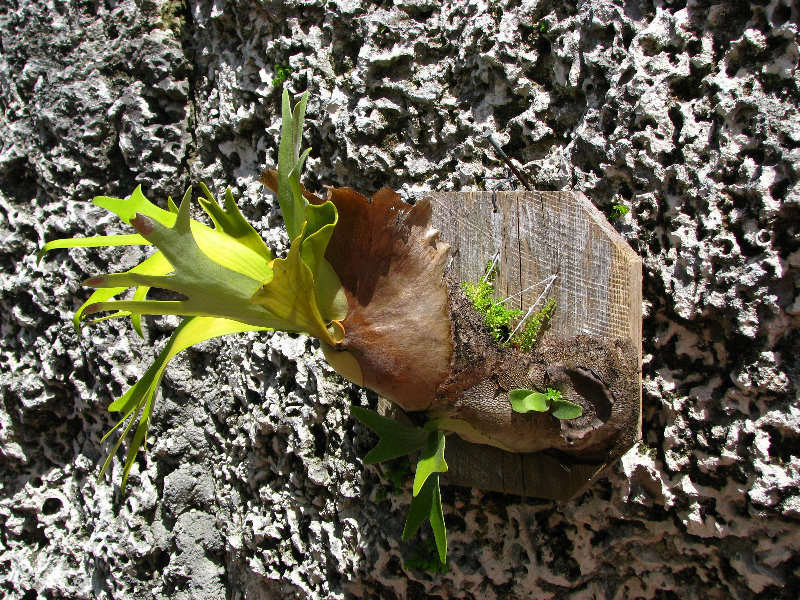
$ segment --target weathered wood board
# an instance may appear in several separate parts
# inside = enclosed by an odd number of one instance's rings
[[[581,192],[497,192],[494,200],[491,192],[459,192],[437,193],[432,196],[433,224],[452,247],[452,267],[461,281],[478,281],[483,277],[486,265],[499,252],[500,273],[496,290],[506,298],[521,293],[514,301],[516,308],[528,309],[542,291],[542,286],[522,291],[554,274],[558,275],[548,293],[558,303],[546,335],[568,337],[582,333],[606,337],[630,339],[641,358],[641,259]],[[448,437],[446,453],[449,469],[442,483],[564,501],[580,493],[620,456],[610,456],[601,463],[584,463],[575,459],[551,456],[546,453],[515,454],[492,447],[467,443],[454,434]],[[641,438],[641,398],[640,394],[635,434],[632,439]]]

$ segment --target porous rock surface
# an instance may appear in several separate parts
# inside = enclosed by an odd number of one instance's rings
[[[800,584],[800,248],[798,7],[787,0],[669,2],[591,0],[581,3],[526,0],[367,0],[19,2],[0,1],[0,391],[0,597],[18,600],[69,598],[795,598]],[[88,202],[94,194],[127,195],[137,183],[159,203],[202,179],[218,192],[231,185],[245,214],[278,252],[287,248],[275,199],[256,182],[262,168],[276,164],[280,84],[276,81],[288,66],[291,91],[310,90],[308,186],[347,185],[369,194],[387,184],[412,199],[430,190],[477,189],[504,170],[481,135],[491,133],[543,189],[581,189],[604,211],[619,203],[631,210],[616,225],[644,259],[644,438],[605,479],[574,501],[557,503],[451,487],[443,492],[449,536],[449,572],[425,570],[426,540],[399,541],[411,491],[393,484],[389,472],[359,462],[375,438],[348,416],[351,402],[374,406],[375,398],[343,382],[327,367],[314,343],[298,336],[248,334],[207,342],[182,354],[167,371],[153,418],[149,454],[135,465],[126,494],[119,490],[120,462],[99,484],[94,481],[108,447],[99,440],[114,421],[105,410],[146,368],[177,320],[149,319],[144,342],[122,321],[106,321],[76,334],[70,314],[88,295],[78,282],[100,272],[130,268],[142,255],[135,249],[58,251],[36,266],[35,251],[49,238],[122,231],[114,219]]]

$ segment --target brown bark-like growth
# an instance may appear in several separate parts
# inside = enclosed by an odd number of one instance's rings
[[[635,350],[629,341],[601,339],[593,336],[579,336],[564,340],[551,337],[536,345],[530,353],[500,346],[492,340],[482,318],[462,292],[457,282],[449,281],[449,315],[453,332],[454,354],[453,367],[447,379],[439,388],[436,401],[428,409],[429,416],[449,418],[467,423],[478,435],[460,432],[467,441],[487,443],[516,452],[534,452],[552,448],[571,453],[580,453],[583,458],[599,458],[608,451],[633,441],[627,439],[630,422],[639,412],[631,410],[638,401],[638,363]],[[558,389],[564,398],[583,407],[583,415],[577,419],[559,420],[548,413],[518,413],[512,410],[507,393],[514,389],[532,389],[543,391],[547,388]]]

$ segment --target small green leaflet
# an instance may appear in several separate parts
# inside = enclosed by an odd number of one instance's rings
[[[544,393],[536,392],[532,390],[522,389],[510,390],[508,396],[514,412],[525,413],[533,411],[540,412],[544,412],[548,410],[548,404],[547,397]]]
[[[379,442],[363,459],[363,464],[369,465],[399,457],[421,449],[425,446],[429,434],[421,429],[404,425],[392,419],[382,416],[376,412],[357,406],[351,406],[351,414],[379,436]]]
[[[379,436],[379,442],[367,455],[363,460],[363,464],[373,464],[401,456],[422,449],[423,451],[418,462],[413,487],[413,496],[403,534],[403,540],[407,541],[419,528],[426,519],[430,520],[440,560],[446,564],[447,540],[439,484],[439,474],[448,470],[444,456],[445,444],[445,434],[439,429],[430,430],[406,426],[370,410],[352,405],[350,413]]]
[[[582,408],[577,404],[561,399],[552,400],[551,408],[551,412],[556,418],[564,420],[574,419],[580,417],[582,414]]]
[[[562,398],[561,392],[548,387],[545,393],[538,392],[526,389],[517,389],[509,391],[508,397],[514,411],[521,413],[550,411],[553,416],[559,419],[565,420],[577,418],[582,415],[582,408],[578,405]]]
[[[446,531],[442,507],[439,482],[439,473],[435,473],[428,478],[417,496],[413,498],[409,508],[409,513],[405,525],[402,537],[403,541],[408,541],[418,530],[426,518],[430,520],[434,535],[439,557],[441,563],[446,564],[447,544]]]
[[[448,467],[444,457],[445,443],[445,437],[442,431],[436,430],[429,433],[425,447],[418,462],[413,487],[413,495],[417,496],[427,479],[434,473],[440,473],[448,471]]]

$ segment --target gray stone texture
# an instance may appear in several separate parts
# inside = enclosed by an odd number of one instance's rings
[[[157,0],[88,2],[1,0],[0,5],[0,391],[0,597],[18,600],[69,598],[271,599],[276,598],[795,598],[800,585],[800,246],[798,8],[788,0],[665,2],[596,0],[579,3],[526,0],[329,0],[174,2]],[[144,342],[122,321],[108,321],[75,333],[70,315],[89,294],[78,282],[96,273],[129,268],[143,256],[135,249],[57,251],[37,266],[34,253],[49,238],[124,231],[113,218],[88,202],[95,195],[128,195],[138,182],[153,200],[180,197],[188,184],[204,180],[218,193],[230,184],[248,218],[279,253],[287,247],[276,202],[257,181],[261,169],[276,164],[279,96],[276,65],[290,66],[289,89],[310,92],[308,186],[346,185],[370,194],[386,184],[415,199],[430,190],[477,189],[504,170],[481,136],[491,132],[542,189],[579,189],[606,212],[616,203],[631,208],[615,225],[644,259],[644,441],[626,455],[610,476],[574,501],[559,503],[456,488],[443,491],[450,546],[450,571],[441,575],[418,568],[429,545],[421,538],[399,541],[411,490],[395,487],[387,470],[359,463],[375,438],[348,416],[350,403],[374,404],[376,398],[345,383],[328,368],[314,342],[291,335],[246,334],[208,342],[179,356],[168,369],[153,417],[149,453],[135,465],[127,493],[120,492],[120,463],[99,483],[94,480],[109,446],[99,442],[114,420],[104,409],[145,370],[177,320],[148,319]]]

